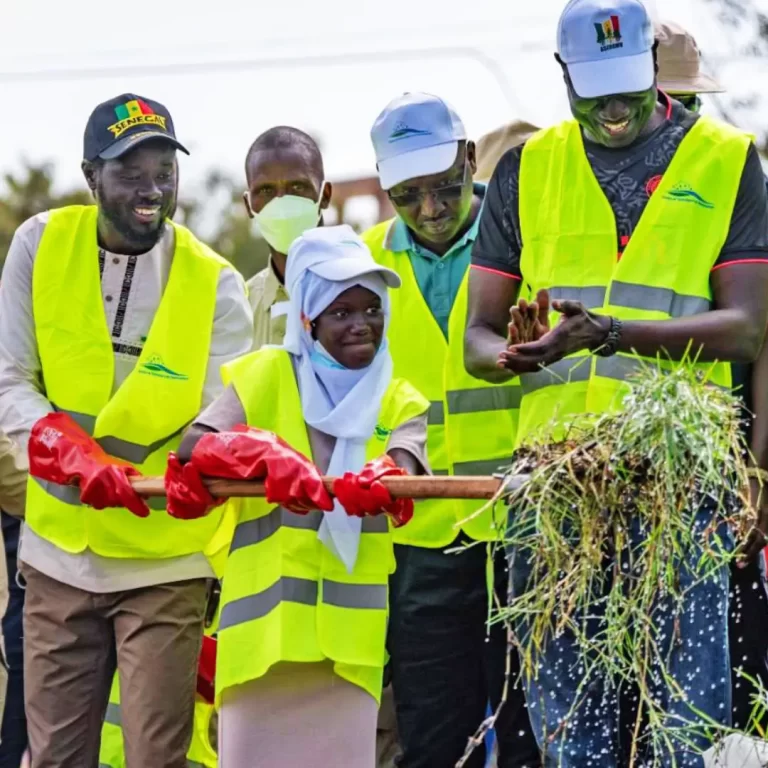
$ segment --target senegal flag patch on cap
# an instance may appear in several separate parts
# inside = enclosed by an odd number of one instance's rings
[[[147,103],[140,99],[136,99],[115,107],[114,111],[118,121],[108,127],[108,129],[113,135],[115,139],[127,130],[137,125],[146,124],[153,124],[159,126],[162,130],[166,130],[166,118],[161,115],[157,115]]]

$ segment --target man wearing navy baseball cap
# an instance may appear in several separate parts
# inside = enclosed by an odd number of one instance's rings
[[[399,273],[403,285],[392,300],[388,338],[396,375],[408,379],[432,402],[428,417],[428,451],[434,473],[483,476],[509,463],[513,448],[520,389],[515,383],[501,389],[467,375],[463,362],[463,342],[467,312],[467,274],[486,186],[473,183],[477,154],[455,109],[443,99],[427,93],[407,93],[391,101],[374,122],[371,134],[382,189],[386,190],[398,216],[374,227],[362,236],[377,261]],[[488,581],[486,546],[473,546],[459,555],[445,553],[447,548],[496,539],[498,522],[492,510],[474,516],[478,504],[453,500],[418,502],[412,522],[394,531],[397,568],[392,580],[389,646],[397,723],[403,751],[401,768],[429,768],[456,764],[485,715],[488,704],[498,705],[504,685],[506,637],[501,624],[487,631]],[[496,726],[500,768],[536,767],[540,760],[520,688],[513,687]],[[500,556],[494,563],[498,598],[505,602],[505,562]],[[467,764],[471,768],[484,765],[484,749],[480,746]]]
[[[25,705],[33,767],[38,768],[98,764],[101,730],[113,677],[119,673],[126,765],[185,768],[192,730],[196,670],[212,566],[205,553],[221,514],[194,521],[176,519],[166,511],[164,499],[146,500],[132,489],[131,475],[162,475],[184,427],[223,390],[218,368],[251,348],[252,318],[242,277],[228,263],[171,219],[177,204],[179,143],[169,111],[156,101],[124,93],[95,107],[85,129],[82,170],[96,203],[90,206],[69,206],[39,213],[18,227],[9,250],[0,287],[0,425],[28,450],[30,464],[20,570],[26,582],[24,617]]]
[[[466,365],[471,373],[492,382],[518,381],[522,388],[517,443],[527,441],[542,427],[561,432],[574,414],[607,411],[619,405],[629,389],[627,378],[641,363],[636,356],[677,361],[690,354],[714,384],[731,387],[731,363],[756,359],[762,346],[768,311],[768,201],[757,151],[747,134],[692,112],[657,88],[655,44],[649,15],[640,0],[571,0],[563,10],[558,29],[556,58],[561,67],[574,119],[535,134],[501,158],[490,183],[470,269],[468,328],[465,341]],[[553,763],[572,765],[628,765],[610,682],[598,680],[584,689],[576,670],[581,650],[567,633],[540,651],[530,648],[537,675],[525,678],[533,727],[543,745],[547,734],[561,734],[547,745]],[[711,578],[694,581],[676,612],[681,635],[673,648],[664,645],[663,622],[654,623],[654,642],[669,652],[666,669],[686,695],[672,698],[668,689],[659,692],[658,707],[675,718],[701,726],[706,717],[726,725],[730,717],[730,679],[727,632],[727,567]],[[764,546],[768,522],[755,480],[754,503],[760,511],[755,528],[742,546],[742,558],[752,557]],[[521,593],[530,581],[530,553],[512,552],[511,575],[513,592]],[[701,530],[720,521],[721,510],[712,502],[690,513],[691,529]],[[700,765],[700,757],[677,745],[677,765]],[[697,568],[694,556],[674,562],[684,581]],[[667,764],[670,755],[646,755],[649,764]],[[709,746],[701,728],[693,741],[702,751]],[[526,638],[525,622],[520,623],[517,637]],[[706,669],[707,686],[695,682]],[[641,545],[636,532],[628,547]],[[649,750],[662,742],[648,738]],[[523,513],[512,524],[529,520]]]

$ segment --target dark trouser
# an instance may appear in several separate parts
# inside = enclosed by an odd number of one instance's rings
[[[680,592],[686,597],[680,606],[661,593],[651,611],[651,631],[657,654],[663,661],[666,673],[685,693],[685,697],[675,695],[672,686],[664,678],[656,661],[651,660],[645,685],[661,709],[669,714],[674,725],[694,725],[712,721],[728,727],[731,721],[731,694],[727,623],[728,589],[728,567],[708,568],[706,578],[700,566],[701,544],[695,548],[683,550],[679,561],[674,561]],[[620,743],[622,735],[633,733],[621,719],[633,707],[624,707],[621,698],[626,692],[596,666],[584,673],[585,661],[594,657],[569,629],[550,639],[540,652],[527,643],[530,624],[525,616],[517,620],[517,633],[535,656],[538,674],[525,682],[534,731],[547,748],[546,765],[555,768],[615,768],[626,765],[631,746]],[[674,743],[674,757],[664,749],[661,757],[647,755],[644,765],[684,768],[704,768],[700,751],[710,748],[713,740],[703,728]],[[510,549],[512,592],[517,598],[532,588],[533,560],[530,550]],[[610,577],[602,582],[602,596],[596,581],[592,593],[595,598],[581,627],[593,638],[605,630],[605,601],[610,585]],[[703,508],[691,519],[695,537],[699,542],[713,521],[713,511]],[[635,517],[628,531],[629,546],[635,551],[647,535]],[[629,572],[629,552],[621,552],[621,570]],[[618,563],[607,558],[602,573],[610,575]],[[721,528],[722,543],[731,547],[730,534]]]
[[[21,522],[2,512],[2,527],[5,544],[9,590],[9,601],[5,615],[2,619],[2,630],[9,669],[5,708],[0,735],[0,768],[18,768],[27,746],[27,726],[24,705],[23,651],[22,617],[24,602],[24,591],[17,581],[17,555]]]
[[[733,726],[744,729],[748,724],[758,690],[751,681],[738,676],[738,668],[746,675],[768,688],[768,595],[761,567],[762,552],[759,560],[752,560],[744,569],[732,565],[730,573],[729,647],[732,672],[732,687]],[[768,717],[764,712],[759,722],[763,728],[768,727]]]
[[[442,549],[395,546],[397,569],[391,580],[391,613],[388,646],[390,654],[397,721],[403,753],[400,768],[452,768],[464,752],[468,741],[485,717],[488,704],[496,709],[503,690],[507,649],[505,629],[497,624],[487,631],[486,622],[488,612],[486,547],[480,544],[459,554],[448,554]],[[496,725],[500,768],[533,768],[541,763],[520,687],[510,687],[508,700]],[[508,585],[506,561],[501,551],[494,562],[495,586],[499,599],[505,604]],[[480,768],[485,763],[485,747],[480,745],[467,764],[468,768]],[[518,673],[517,655],[513,659],[512,678],[516,680]]]

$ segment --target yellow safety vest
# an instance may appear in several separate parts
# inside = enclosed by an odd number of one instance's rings
[[[331,659],[338,675],[363,688],[379,701],[382,687],[388,607],[388,579],[395,566],[390,526],[387,516],[364,518],[356,565],[351,573],[319,540],[317,536],[323,513],[318,510],[302,516],[268,504],[266,500],[253,498],[229,502],[237,505],[239,514],[222,584],[216,682],[217,703],[224,689],[261,677],[278,661],[315,662]],[[263,348],[222,367],[224,378],[232,383],[244,407],[248,425],[272,431],[305,456],[312,456],[293,367],[288,352],[274,348]],[[403,423],[427,411],[429,403],[404,380],[393,379],[384,397],[376,430],[367,444],[368,460],[384,454],[390,432]]]
[[[102,728],[99,758],[99,768],[126,768],[121,718],[119,678],[116,673],[112,686],[105,718]],[[214,713],[214,707],[202,698],[196,695],[194,711],[194,721],[192,739],[187,755],[187,768],[217,768],[217,754],[210,742],[211,719]]]
[[[464,339],[467,315],[468,273],[464,277],[449,317],[449,332],[447,341],[422,295],[407,252],[389,250],[388,245],[391,229],[396,219],[375,226],[362,236],[377,262],[397,272],[402,280],[402,288],[390,292],[391,314],[388,337],[394,364],[394,375],[408,379],[430,402],[428,436],[428,456],[433,473],[439,475],[490,475],[510,463],[515,440],[518,413],[522,392],[516,380],[503,385],[492,385],[468,375],[464,365]],[[468,521],[481,504],[476,501],[430,500],[417,503],[413,522],[393,533],[396,543],[432,548],[444,547],[456,538],[459,528],[475,540],[488,541],[497,538],[497,526],[506,524],[505,515],[491,509]]]
[[[572,120],[539,132],[524,145],[520,171],[520,216],[523,245],[520,268],[533,296],[540,289],[548,289],[552,298],[580,300],[588,309],[624,320],[662,320],[704,313],[712,308],[710,273],[726,239],[751,137],[729,126],[701,116],[683,139],[658,187],[654,191],[623,254],[618,258],[615,216],[588,162],[578,124]],[[583,352],[560,361],[539,372],[519,377],[523,389],[518,442],[530,436],[539,426],[582,412],[603,412],[619,405],[628,388],[624,379],[642,364],[635,356],[620,354],[603,359]],[[701,366],[715,385],[731,386],[729,363],[706,363]],[[660,361],[665,368],[673,363]]]
[[[93,206],[72,206],[51,211],[36,255],[32,284],[35,330],[46,396],[56,410],[68,413],[113,456],[132,462],[144,475],[163,475],[168,453],[179,445],[182,430],[199,413],[209,354],[219,273],[228,263],[195,238],[188,230],[175,224],[175,252],[167,284],[136,367],[113,395],[114,352],[104,313],[97,256],[97,209]],[[199,520],[179,521],[166,514],[164,498],[149,500],[154,510],[148,519],[140,519],[124,509],[95,510],[80,504],[78,487],[52,484],[29,477],[25,521],[38,534],[68,552],[76,553],[88,548],[102,556],[117,558],[167,558],[205,551],[219,523],[220,509]]]

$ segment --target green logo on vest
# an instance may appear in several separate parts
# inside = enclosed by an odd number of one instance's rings
[[[381,441],[385,441],[389,436],[392,432],[392,429],[387,428],[380,424],[377,424],[374,430],[374,434],[377,439]]]
[[[713,209],[715,205],[707,201],[696,192],[692,188],[685,184],[677,184],[664,195],[664,199],[672,201],[685,202],[689,202],[706,209]]]
[[[182,381],[188,380],[188,376],[184,374],[174,371],[165,365],[161,357],[153,354],[147,362],[142,364],[139,368],[140,373],[173,380]]]

